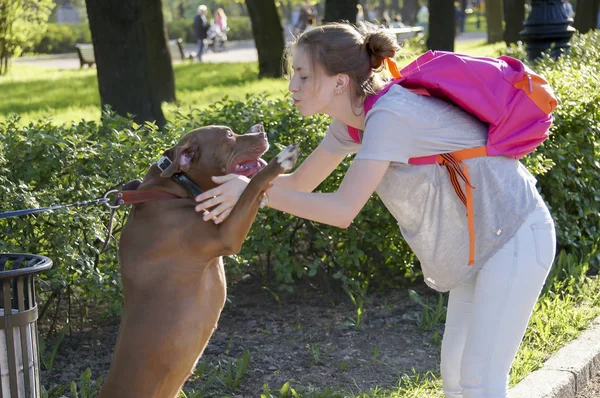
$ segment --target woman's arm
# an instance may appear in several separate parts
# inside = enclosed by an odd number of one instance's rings
[[[320,144],[299,167],[291,174],[280,175],[273,181],[273,185],[279,187],[304,192],[311,192],[339,165],[346,155],[329,152]],[[216,224],[225,220],[239,199],[249,180],[245,177],[231,174],[225,176],[213,177],[213,181],[222,184],[199,195],[195,201],[200,202],[196,207],[196,211],[212,208],[212,210],[204,215],[204,220],[212,219]]]
[[[323,181],[328,177],[331,173],[343,160],[348,155],[342,154],[335,154],[326,150],[322,145],[319,145],[293,173],[280,175],[273,181],[273,185],[279,187],[305,192],[311,192]]]
[[[276,185],[268,191],[270,207],[292,214],[299,217],[343,228],[347,228],[368,200],[382,179],[389,166],[390,161],[362,160],[355,160],[350,167],[339,188],[335,193],[308,193],[286,188],[280,185]]]

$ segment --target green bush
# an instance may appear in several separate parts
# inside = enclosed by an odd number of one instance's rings
[[[172,143],[167,135],[158,133],[153,125],[132,127],[132,122],[117,117],[105,116],[101,125],[91,122],[81,122],[70,127],[60,126],[44,120],[24,126],[20,125],[16,116],[0,123],[0,200],[4,203],[3,210],[44,207],[54,204],[65,204],[102,197],[106,190],[120,186],[124,182],[143,176],[150,160]],[[101,250],[106,237],[109,214],[106,207],[97,205],[0,220],[0,252],[26,252],[47,255],[55,262],[53,268],[42,276],[41,300],[45,302],[49,298],[67,300],[76,299],[84,308],[88,302],[106,303],[108,309],[119,309],[120,294],[116,249],[113,241],[105,252]],[[115,229],[117,236],[126,214],[119,211],[115,220]]]
[[[49,23],[47,31],[41,40],[26,50],[29,52],[44,54],[53,54],[75,52],[75,43],[90,43],[92,39],[89,25],[85,24],[65,24]]]
[[[189,43],[195,43],[196,41],[194,36],[193,25],[193,20],[189,19],[179,19],[167,23],[166,25],[168,38],[171,39],[176,39],[181,38],[184,42]]]
[[[229,30],[227,34],[228,36],[228,40],[252,40],[253,36],[251,22],[250,18],[246,16],[239,16],[235,17],[228,17],[228,24]]]
[[[298,141],[301,152],[300,162],[318,145],[330,119],[318,115],[305,120],[300,116],[288,97],[276,100],[253,94],[242,101],[221,100],[206,109],[174,114],[164,132],[160,132],[152,125],[138,126],[128,120],[105,113],[101,124],[84,122],[71,126],[59,126],[45,120],[25,126],[20,125],[16,117],[0,123],[0,199],[5,211],[99,198],[107,190],[129,180],[142,177],[149,166],[187,130],[207,124],[227,124],[240,133],[262,120],[272,145],[265,158],[270,159],[285,145]],[[228,274],[235,277],[248,273],[262,276],[282,289],[290,290],[298,279],[311,278],[315,282],[328,283],[336,279],[352,294],[363,294],[367,287],[385,287],[414,281],[419,274],[414,256],[400,236],[395,220],[374,195],[348,229],[344,230],[308,221],[269,209],[261,210],[240,254],[226,259]],[[571,251],[580,250],[586,252],[598,241],[600,222],[600,84],[597,78],[600,73],[600,32],[574,37],[571,56],[556,60],[546,59],[532,66],[548,79],[560,100],[550,138],[535,152],[523,161],[537,177],[542,194],[550,206],[557,228],[559,245]],[[97,206],[0,220],[0,250],[4,252],[29,252],[47,255],[55,261],[55,267],[43,276],[44,294],[54,293],[53,297],[76,297],[83,303],[90,301],[112,304],[121,303],[115,242],[111,243],[106,251],[101,250],[107,233],[108,213],[104,207]],[[349,156],[316,190],[333,191],[338,187],[351,160]],[[117,239],[128,209],[118,209],[114,232]],[[513,55],[523,54],[519,49],[511,49]]]
[[[570,55],[555,60],[549,57],[533,64],[532,68],[547,78],[559,100],[559,105],[554,114],[554,123],[550,131],[550,138],[531,156],[526,160],[526,164],[538,173],[538,186],[551,209],[552,214],[556,222],[559,246],[571,250],[580,250],[588,253],[600,237],[600,78],[600,31],[593,31],[585,35],[576,34],[572,39]],[[509,50],[509,55],[524,59],[524,52],[521,47],[515,47]],[[597,267],[599,262],[593,259],[592,264]]]

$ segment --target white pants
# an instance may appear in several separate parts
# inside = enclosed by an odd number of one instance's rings
[[[471,278],[461,285],[450,291],[446,323],[441,352],[441,371],[445,396],[455,398],[507,398],[509,371],[524,334],[537,299],[543,286],[555,256],[556,241],[553,221],[546,207],[537,207],[513,238],[505,245]]]

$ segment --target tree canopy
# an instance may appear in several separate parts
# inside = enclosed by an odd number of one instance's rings
[[[8,69],[8,60],[12,57],[16,57],[22,54],[23,49],[34,44],[42,38],[46,31],[48,18],[50,15],[55,4],[52,0],[3,0],[0,3],[0,75],[5,74]]]

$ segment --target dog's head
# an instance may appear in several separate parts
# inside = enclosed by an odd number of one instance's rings
[[[172,164],[161,173],[161,177],[169,178],[174,174],[181,172],[185,173],[203,189],[208,189],[215,186],[210,177],[233,173],[246,176],[251,178],[259,172],[267,163],[259,157],[266,152],[269,146],[263,124],[255,124],[249,131],[242,135],[237,135],[228,126],[207,126],[192,131],[183,136],[176,146],[163,153],[172,160]]]

